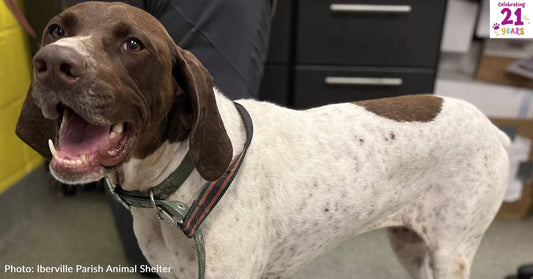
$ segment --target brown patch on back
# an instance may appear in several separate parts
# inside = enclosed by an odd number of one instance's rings
[[[355,102],[353,104],[364,107],[368,110],[380,116],[400,122],[428,122],[433,120],[441,112],[443,100],[442,98],[430,95],[409,95],[405,96]]]

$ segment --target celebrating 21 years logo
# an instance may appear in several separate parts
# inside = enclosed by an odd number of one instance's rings
[[[525,0],[515,1],[511,0],[507,1],[503,0],[490,0],[490,19],[491,25],[490,38],[533,38],[533,25],[531,25],[531,19],[533,16],[533,0]]]

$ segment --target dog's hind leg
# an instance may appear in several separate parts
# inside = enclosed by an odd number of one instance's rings
[[[403,227],[397,227],[393,228],[388,228],[388,232],[392,247],[399,261],[406,269],[413,279],[467,279],[469,275],[471,263],[475,252],[480,242],[480,238],[474,239],[470,237],[468,241],[460,243],[459,247],[443,243],[435,243],[435,241],[426,242],[420,235],[413,230]]]
[[[458,196],[445,199],[443,203],[435,207],[433,219],[427,217],[425,223],[420,223],[419,226],[424,225],[428,233],[422,235],[430,250],[433,279],[468,279],[473,258],[484,234],[498,211],[507,183],[507,174],[498,174],[498,171],[493,171],[478,183],[470,183],[470,187],[454,187],[456,192],[463,190]],[[466,176],[458,181],[475,181],[475,173],[471,173],[471,177]],[[502,164],[507,164],[505,160],[501,160]],[[457,197],[468,197],[468,199],[461,199]]]
[[[433,279],[431,264],[430,253],[429,248],[423,239],[414,231],[405,227],[394,227],[387,229],[392,248],[401,264],[405,267],[408,273],[415,279]]]
[[[431,267],[433,275],[432,279],[469,279],[470,268],[474,254],[479,243],[479,242],[471,247],[463,247],[463,249],[439,249],[431,252]]]
[[[447,216],[454,216],[450,219],[442,219],[438,222],[435,222],[432,226],[428,224],[427,230],[429,234],[423,236],[430,250],[431,266],[433,275],[432,279],[468,279],[472,262],[476,251],[481,241],[482,237],[493,218],[499,206],[498,202],[493,202],[485,199],[481,201],[473,204],[474,210],[469,210],[462,212],[463,216],[459,219],[460,213],[452,210],[461,207],[456,205],[451,209],[452,213],[448,212]]]

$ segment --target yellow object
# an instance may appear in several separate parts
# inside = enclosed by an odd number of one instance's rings
[[[13,16],[3,0],[2,0],[0,4],[0,29],[4,30],[5,29],[12,27],[18,27],[19,25],[17,19]],[[21,1],[16,1],[19,5],[20,8],[21,6]]]
[[[35,152],[21,141],[15,134],[15,127],[26,94],[30,84],[32,71],[30,52],[26,35],[3,1],[0,1],[0,147],[0,194],[34,168],[42,163],[42,158]]]

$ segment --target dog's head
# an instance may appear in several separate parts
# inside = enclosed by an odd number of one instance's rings
[[[34,76],[17,125],[16,135],[45,157],[51,160],[50,166],[53,176],[66,183],[84,183],[98,180],[132,157],[143,158],[154,151],[166,140],[173,142],[188,140],[191,154],[197,170],[206,180],[213,180],[222,174],[231,160],[232,148],[218,111],[213,90],[213,80],[207,71],[191,53],[176,46],[162,25],[153,17],[144,11],[122,3],[88,2],[71,7],[52,19],[43,32],[41,48],[33,58]]]

